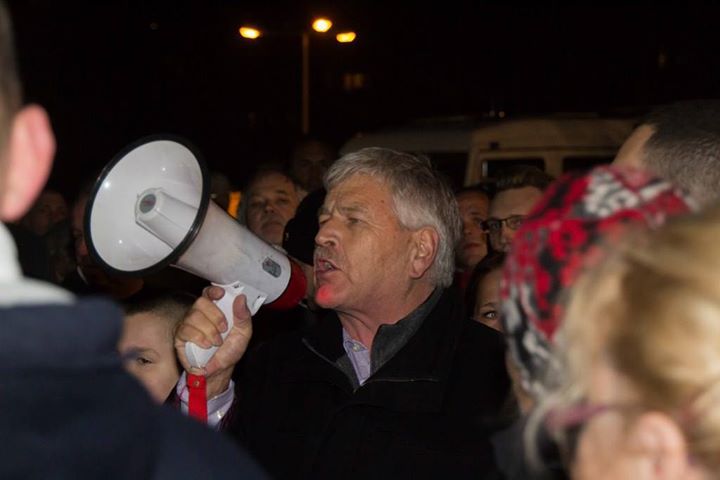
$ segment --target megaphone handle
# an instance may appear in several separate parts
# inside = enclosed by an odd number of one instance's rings
[[[222,335],[223,341],[233,327],[233,302],[238,295],[242,294],[246,295],[247,305],[251,315],[254,315],[263,304],[268,295],[247,285],[243,285],[238,282],[227,285],[214,285],[222,287],[225,291],[224,297],[214,302],[220,309],[224,315],[228,324],[228,328]],[[204,367],[216,352],[219,347],[202,348],[192,342],[188,342],[185,347],[186,355],[191,366],[199,368]]]

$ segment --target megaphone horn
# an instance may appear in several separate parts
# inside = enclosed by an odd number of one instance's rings
[[[305,296],[306,280],[299,266],[290,260],[280,251],[258,238],[210,200],[208,172],[196,149],[183,139],[173,136],[152,136],[141,139],[122,150],[104,169],[95,184],[87,204],[84,221],[89,253],[100,266],[117,275],[143,276],[171,265],[206,279],[226,290],[224,297],[217,303],[225,315],[229,326],[225,336],[232,327],[232,302],[237,295],[246,294],[249,311],[253,314],[265,303],[280,308],[288,308],[297,304]],[[204,366],[218,348],[203,349],[189,342],[186,351],[190,363],[198,368]]]

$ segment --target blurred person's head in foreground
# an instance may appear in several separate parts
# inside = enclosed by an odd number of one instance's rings
[[[142,383],[155,402],[163,403],[172,392],[180,376],[180,370],[174,347],[174,334],[176,328],[191,307],[195,299],[192,295],[180,292],[157,293],[137,301],[124,303],[125,317],[123,332],[118,344],[118,350],[126,359],[125,368]]]
[[[664,223],[667,217],[687,213],[694,207],[690,198],[680,189],[643,171],[604,166],[596,168],[587,173],[574,173],[566,175],[552,185],[518,231],[505,263],[501,288],[502,304],[501,321],[509,343],[510,364],[521,385],[516,385],[516,389],[536,400],[545,393],[551,368],[551,353],[555,333],[559,326],[569,294],[580,273],[601,263],[608,251],[633,229],[655,228]]]
[[[119,325],[115,307],[94,301],[76,303],[69,293],[41,282],[25,281],[14,257],[16,252],[4,226],[0,225],[0,298],[4,346],[2,403],[3,419],[0,425],[5,443],[0,471],[1,478],[173,478],[179,475],[192,478],[238,474],[250,478],[265,477],[242,452],[188,421],[182,426],[180,417],[173,418],[150,408],[117,366],[117,359],[112,349]],[[55,147],[54,137],[45,110],[35,105],[21,107],[20,85],[16,74],[10,18],[4,2],[0,0],[0,221],[16,222],[30,207],[46,182],[52,164]],[[87,319],[97,319],[101,326],[83,326]]]
[[[552,177],[537,167],[527,166],[517,166],[506,169],[498,175],[495,186],[495,193],[490,203],[489,216],[484,225],[489,237],[492,248],[496,251],[508,252],[517,231],[527,215],[542,196],[544,191],[553,181]]]
[[[613,163],[617,165],[630,166],[647,169],[659,176],[672,182],[690,192],[702,205],[720,198],[720,100],[694,100],[678,102],[658,107],[652,111],[640,121],[639,125],[622,145]]]
[[[500,323],[500,286],[502,275],[502,269],[506,255],[500,251],[490,254],[477,263],[472,272],[465,295],[467,312],[473,320],[502,332],[502,327]]]
[[[33,204],[46,182],[51,168],[55,150],[55,140],[47,113],[38,105],[22,106],[22,94],[15,61],[14,48],[10,19],[4,3],[0,3],[0,219],[4,222],[14,222],[21,218]]]
[[[595,270],[586,273],[579,280],[568,305],[557,341],[561,383],[538,410],[538,417],[558,440],[572,469],[573,478],[613,480],[618,479],[720,479],[720,303],[720,207],[716,205],[701,213],[673,220],[658,231],[633,238]]]

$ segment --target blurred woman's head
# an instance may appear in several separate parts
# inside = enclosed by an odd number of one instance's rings
[[[600,267],[582,277],[573,293],[558,340],[562,385],[546,399],[547,425],[567,448],[573,431],[580,434],[573,455],[573,473],[575,478],[720,478],[720,241],[720,209],[719,205],[699,215],[677,219],[657,232],[632,239],[614,256]]]

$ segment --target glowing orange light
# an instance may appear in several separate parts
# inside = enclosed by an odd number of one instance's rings
[[[349,43],[353,42],[356,38],[356,33],[351,31],[347,31],[349,32],[344,32],[336,34],[336,40],[341,43]]]
[[[259,38],[262,34],[260,30],[250,27],[240,27],[239,32],[239,33],[243,38],[250,39],[255,39]]]
[[[324,18],[318,18],[313,21],[312,26],[313,30],[318,31],[316,32],[324,33],[328,31],[332,28],[333,23],[329,19],[322,17]]]

